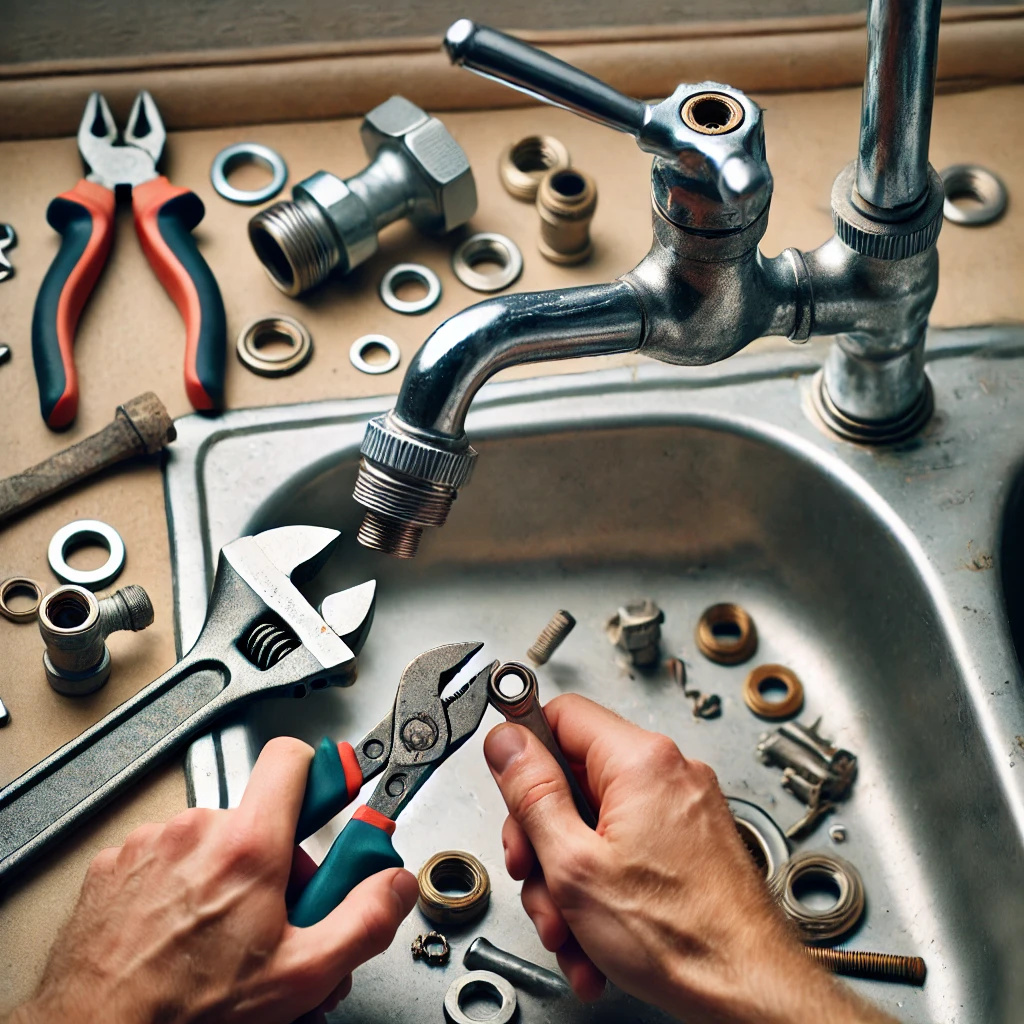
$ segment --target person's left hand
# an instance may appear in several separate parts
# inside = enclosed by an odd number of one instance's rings
[[[385,949],[417,899],[416,877],[402,869],[385,870],[363,881],[327,918],[307,929],[292,927],[286,919],[285,891],[293,859],[295,831],[312,753],[310,746],[289,737],[268,742],[255,765],[239,808],[230,811],[191,809],[163,824],[143,825],[128,836],[123,846],[102,851],[90,865],[77,906],[55,942],[37,994],[10,1017],[11,1024],[62,1020],[85,1024],[182,1024],[196,1022],[286,1024],[304,1012],[329,1010],[349,992],[352,969]]]

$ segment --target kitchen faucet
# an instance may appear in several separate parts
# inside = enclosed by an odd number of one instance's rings
[[[937,237],[942,224],[943,186],[927,159],[934,89],[941,0],[869,0],[867,57],[858,157],[840,172],[832,188],[833,237],[810,253],[788,248],[775,258],[764,258],[757,246],[766,229],[773,183],[766,158],[762,111],[745,93],[718,83],[681,84],[669,98],[653,106],[623,95],[590,75],[505,34],[463,19],[450,27],[444,44],[452,62],[631,136],[652,157],[653,243],[640,264],[613,283],[496,297],[469,307],[440,324],[416,354],[406,373],[395,408],[368,423],[354,496],[367,510],[357,538],[362,545],[403,557],[414,557],[425,526],[443,526],[458,491],[469,479],[476,456],[463,428],[469,407],[480,386],[500,369],[529,362],[635,351],[671,364],[702,365],[723,360],[763,335],[782,335],[799,344],[813,335],[836,336],[813,390],[816,412],[839,437],[865,444],[891,443],[913,436],[932,414],[932,391],[924,369],[925,330],[938,285]]]

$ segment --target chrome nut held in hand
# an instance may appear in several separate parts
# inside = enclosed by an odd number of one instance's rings
[[[249,224],[249,237],[257,255],[275,284],[287,295],[297,296],[323,282],[332,272],[347,273],[377,252],[379,230],[397,220],[408,217],[419,230],[432,234],[445,234],[466,223],[477,210],[476,186],[467,156],[443,124],[397,94],[367,113],[361,129],[363,145],[372,163],[346,181],[326,171],[319,171],[295,185],[291,200],[278,202],[254,215]]]

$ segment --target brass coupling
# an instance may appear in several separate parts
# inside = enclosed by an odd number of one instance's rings
[[[541,219],[540,253],[549,261],[564,265],[578,264],[589,258],[592,252],[590,226],[597,204],[597,188],[593,179],[577,169],[568,168],[550,171],[541,179],[537,192],[536,206]]]
[[[418,874],[419,897],[417,906],[427,919],[435,923],[444,925],[461,924],[474,920],[487,908],[490,896],[490,882],[488,873],[480,860],[468,852],[451,850],[437,853],[425,861]]]

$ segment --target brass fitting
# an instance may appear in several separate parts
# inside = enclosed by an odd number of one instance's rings
[[[569,152],[563,143],[551,136],[528,136],[506,147],[499,158],[499,175],[507,192],[518,200],[525,202],[535,202],[541,178],[548,172],[567,169],[571,163]]]
[[[579,170],[567,169],[548,171],[541,180],[537,193],[536,206],[541,219],[541,236],[539,247],[543,256],[551,262],[564,265],[574,265],[587,260],[591,254],[590,226],[597,204],[597,189],[593,179]]]

